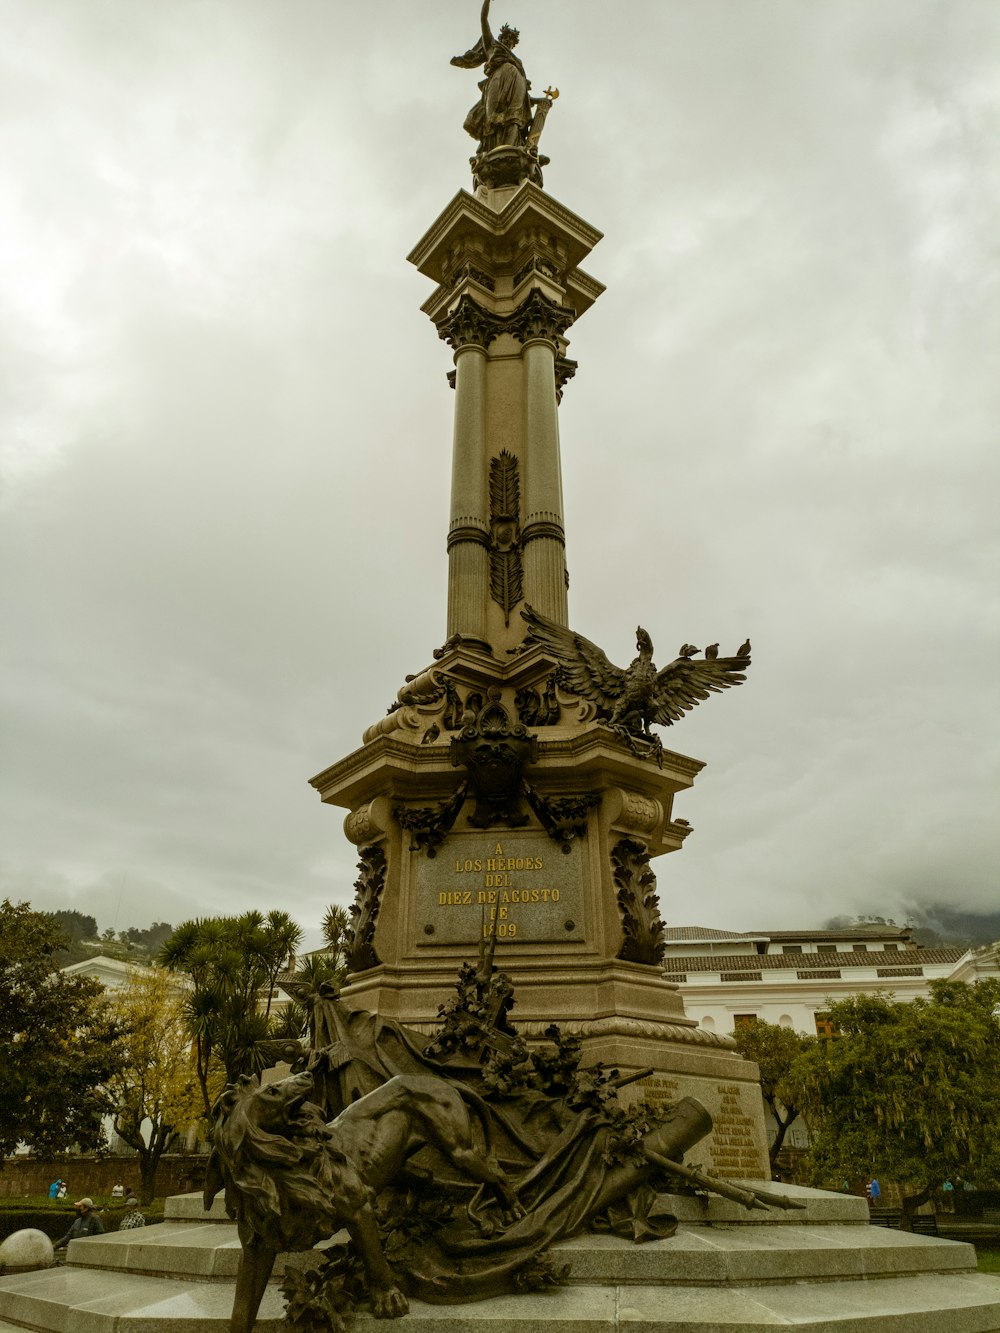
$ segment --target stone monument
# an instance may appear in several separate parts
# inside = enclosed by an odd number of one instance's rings
[[[637,630],[637,658],[623,670],[568,624],[557,407],[573,370],[565,334],[603,290],[578,267],[600,235],[543,191],[539,137],[556,92],[534,99],[510,27],[493,36],[485,0],[478,43],[452,63],[485,72],[465,125],[476,141],[473,194],[459,192],[410,256],[436,286],[424,308],[454,352],[455,412],[447,640],[355,752],[312,780],[324,801],[347,808],[346,834],[361,849],[349,986],[313,1004],[309,1070],[261,1088],[254,1079],[229,1087],[217,1107],[205,1195],[169,1199],[163,1225],[71,1241],[66,1269],[0,1276],[0,1328],[103,1333],[276,1333],[293,1325],[372,1333],[408,1307],[396,1277],[408,1280],[413,1325],[451,1333],[500,1324],[511,1333],[563,1330],[762,1333],[779,1325],[803,1329],[987,1333],[1000,1327],[1000,1281],[976,1271],[972,1246],[870,1228],[864,1199],[783,1185],[773,1192],[752,1182],[768,1172],[756,1071],[724,1039],[698,1030],[660,966],[662,929],[651,860],[680,847],[690,828],[672,809],[703,765],[665,748],[649,727],[677,723],[688,708],[744,678],[750,643],[728,656],[687,644],[658,671],[649,634]],[[344,1222],[366,1271],[368,1304],[338,1309],[322,1299],[322,1267],[340,1264],[335,1245],[321,1258],[307,1247]],[[654,1118],[641,1105],[609,1119],[605,1095],[612,1087],[676,1105]],[[463,1211],[431,1216],[462,1178],[478,1188]],[[714,1180],[679,1160],[693,1143],[718,1174],[740,1182]],[[418,1145],[444,1150],[441,1176],[420,1166]],[[372,1207],[391,1193],[387,1234],[373,1226]],[[652,1165],[666,1174],[667,1195],[645,1189]],[[584,1234],[602,1208],[611,1233]],[[474,1151],[473,1116],[480,1122],[486,1152]],[[527,1073],[523,1089],[505,1087],[515,1068]],[[270,1272],[284,1271],[287,1310]],[[459,973],[458,1002],[439,1015]],[[640,1207],[617,1210],[626,1188]]]
[[[343,999],[428,1033],[463,961],[474,957],[483,935],[497,938],[496,962],[515,982],[518,1031],[538,1039],[552,1021],[583,1041],[584,1058],[630,1072],[654,1070],[631,1094],[655,1102],[693,1095],[709,1109],[716,1126],[705,1161],[720,1174],[766,1179],[768,1163],[756,1067],[735,1054],[730,1038],[700,1030],[660,966],[664,946],[652,859],[680,849],[691,829],[674,811],[674,797],[691,786],[704,764],[664,746],[649,726],[676,724],[688,708],[745,678],[750,642],[730,656],[686,644],[658,671],[649,634],[637,630],[637,657],[624,670],[569,625],[558,405],[576,368],[566,335],[605,289],[581,267],[602,234],[542,189],[541,130],[557,92],[536,99],[514,49],[519,34],[506,26],[493,36],[486,0],[478,43],[451,64],[486,73],[464,126],[476,140],[472,192],[458,191],[408,256],[435,286],[422,308],[453,355],[454,409],[446,634],[430,665],[408,676],[388,714],[365,731],[362,747],[311,779],[324,802],[346,808],[345,832],[360,851],[350,979]]]

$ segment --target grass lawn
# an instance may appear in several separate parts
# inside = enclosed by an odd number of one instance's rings
[[[977,1267],[979,1272],[996,1273],[1000,1274],[1000,1250],[992,1249],[986,1250],[980,1248],[977,1252]]]

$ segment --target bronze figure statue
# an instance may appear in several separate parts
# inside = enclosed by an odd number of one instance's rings
[[[545,97],[533,98],[523,64],[514,51],[520,39],[519,31],[505,23],[495,37],[489,23],[490,0],[484,0],[481,12],[481,34],[475,45],[462,55],[453,57],[450,63],[459,68],[483,68],[485,77],[479,84],[481,96],[465,118],[464,128],[477,143],[476,155],[471,159],[475,182],[488,185],[517,184],[526,178],[542,184],[541,167],[549,160],[538,155],[538,144],[546,117],[558,93],[558,89],[547,89]]]
[[[451,1303],[539,1288],[567,1278],[545,1254],[550,1245],[591,1228],[638,1240],[673,1235],[678,1223],[670,1211],[669,1191],[709,1189],[750,1207],[789,1206],[787,1200],[735,1187],[682,1165],[683,1154],[711,1130],[711,1116],[689,1097],[662,1114],[645,1107],[618,1107],[615,1091],[630,1079],[598,1067],[580,1068],[580,1041],[548,1028],[549,1046],[529,1049],[508,1020],[514,993],[509,979],[493,967],[493,941],[481,944],[479,966],[462,966],[454,1000],[441,1008],[442,1026],[435,1041],[392,1020],[349,1008],[329,989],[312,1005],[310,1069],[264,1087],[249,1077],[226,1089],[216,1106],[205,1192],[206,1208],[224,1187],[227,1211],[237,1221],[242,1251],[229,1333],[250,1333],[278,1252],[307,1250],[345,1226],[353,1249],[330,1267],[330,1281],[360,1281],[376,1317],[393,1318],[407,1313],[407,1293],[433,1303]]]
[[[742,645],[734,657],[718,657],[718,645],[711,645],[703,659],[695,659],[699,650],[693,644],[682,644],[677,657],[661,670],[655,667],[651,637],[641,626],[636,631],[638,655],[625,670],[612,664],[603,651],[589,640],[526,606],[521,613],[529,628],[526,642],[542,644],[559,664],[559,682],[567,690],[595,703],[598,716],[627,740],[633,737],[659,745],[658,739],[650,730],[651,725],[670,726],[709,695],[745,682],[745,670],[751,664],[749,639]]]

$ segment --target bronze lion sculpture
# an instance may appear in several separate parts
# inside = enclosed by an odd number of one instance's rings
[[[408,1157],[427,1144],[443,1153],[466,1177],[495,1192],[509,1220],[523,1215],[513,1188],[491,1153],[475,1152],[469,1108],[457,1090],[445,1080],[428,1075],[397,1075],[350,1105],[329,1125],[308,1097],[313,1090],[313,1075],[304,1072],[262,1087],[248,1076],[226,1089],[216,1106],[204,1198],[206,1210],[224,1187],[227,1212],[237,1223],[242,1248],[230,1333],[250,1333],[278,1252],[310,1250],[318,1241],[346,1227],[364,1264],[373,1312],[379,1319],[404,1315],[409,1306],[385,1258],[376,1227],[373,1205],[378,1192],[400,1173]]]

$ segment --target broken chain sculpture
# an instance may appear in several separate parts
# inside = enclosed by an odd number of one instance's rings
[[[711,1130],[711,1116],[691,1097],[662,1113],[644,1106],[620,1107],[615,1093],[629,1078],[580,1063],[580,1043],[552,1026],[545,1032],[550,1045],[529,1049],[508,1019],[514,1002],[511,981],[493,967],[493,943],[480,945],[479,966],[463,965],[455,999],[441,1008],[442,1028],[435,1040],[377,1015],[352,1009],[328,991],[315,1001],[309,1068],[263,1088],[250,1076],[227,1088],[214,1108],[204,1199],[206,1209],[223,1189],[228,1214],[236,1220],[242,1248],[230,1332],[250,1333],[278,1253],[307,1250],[346,1226],[351,1242],[346,1253],[332,1249],[317,1269],[289,1269],[284,1285],[292,1327],[343,1329],[342,1312],[363,1301],[381,1318],[405,1315],[410,1295],[435,1303],[473,1300],[565,1282],[569,1268],[556,1266],[546,1254],[552,1244],[590,1228],[641,1240],[673,1235],[677,1225],[666,1191],[695,1188],[715,1192],[753,1208],[797,1206],[778,1196],[745,1190],[682,1165],[683,1154]]]
[[[654,756],[662,762],[662,741],[649,730],[651,725],[670,726],[687,712],[712,694],[745,682],[745,670],[751,665],[749,639],[733,657],[718,657],[718,643],[706,648],[704,658],[695,660],[699,649],[690,644],[683,644],[676,659],[660,670],[654,665],[652,639],[641,626],[636,630],[638,655],[626,669],[615,666],[600,648],[581,635],[526,606],[520,611],[529,628],[526,643],[540,644],[550,652],[559,665],[559,683],[569,691],[595,703],[598,715],[636,754]]]

